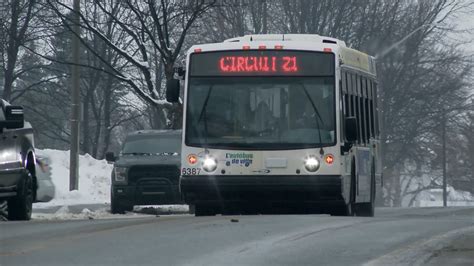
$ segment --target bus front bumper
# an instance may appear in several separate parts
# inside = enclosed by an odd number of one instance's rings
[[[310,176],[306,175],[278,176],[263,175],[261,176],[182,176],[180,180],[180,189],[186,203],[189,204],[212,203],[235,202],[249,203],[268,202],[329,202],[327,201],[339,202],[343,202],[342,191],[342,177],[338,175],[318,175]]]

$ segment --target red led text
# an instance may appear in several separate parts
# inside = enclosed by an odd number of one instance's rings
[[[236,72],[234,73],[244,72],[248,73],[253,72],[276,73],[281,72],[297,72],[298,70],[297,61],[296,57],[285,56],[281,57],[271,56],[226,56],[220,58],[219,63],[219,69],[223,72]]]

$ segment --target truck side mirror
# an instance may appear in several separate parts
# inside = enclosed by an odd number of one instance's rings
[[[358,128],[357,121],[356,117],[352,117],[354,116],[350,117],[346,117],[345,120],[345,136],[347,141],[351,143],[353,143],[357,140],[358,136]]]
[[[168,80],[166,86],[166,100],[169,102],[174,103],[178,102],[179,98],[179,95],[180,83],[178,79],[170,79],[172,80]]]
[[[24,128],[24,112],[23,107],[19,106],[16,106],[8,105],[6,106],[5,107],[5,121],[0,122],[0,127],[10,129]]]
[[[105,157],[106,161],[112,163],[110,162],[115,162],[116,160],[116,158],[114,152],[106,152]]]

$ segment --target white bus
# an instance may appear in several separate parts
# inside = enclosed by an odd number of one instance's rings
[[[373,216],[376,187],[382,186],[380,133],[378,118],[376,73],[374,58],[363,53],[347,47],[343,41],[317,35],[249,35],[227,40],[222,43],[195,45],[187,52],[183,106],[183,131],[180,188],[185,202],[195,207],[196,215],[213,215],[219,213],[240,213],[259,207],[258,211],[263,212],[284,206],[290,210],[323,212],[338,215]],[[167,86],[167,100],[173,102],[179,101],[179,80],[172,80]]]

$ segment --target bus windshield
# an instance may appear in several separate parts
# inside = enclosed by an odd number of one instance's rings
[[[335,110],[334,77],[191,77],[188,86],[188,98],[185,141],[189,146],[237,149],[293,149],[335,145]]]

